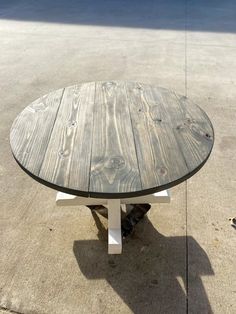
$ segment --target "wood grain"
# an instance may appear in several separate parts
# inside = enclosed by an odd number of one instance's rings
[[[63,93],[63,89],[61,89],[41,97],[23,110],[20,115],[17,116],[12,126],[10,134],[10,143],[13,154],[19,163],[25,168],[37,176],[41,167],[47,147],[56,118]]]
[[[10,141],[13,154],[19,164],[27,173],[40,182],[53,188],[70,194],[103,198],[125,198],[148,194],[168,188],[180,183],[190,177],[202,167],[210,155],[214,140],[214,133],[212,125],[205,112],[186,98],[168,90],[140,83],[112,81],[110,82],[94,82],[80,84],[56,91],[42,97],[34,102],[21,112],[14,122],[11,130]]]
[[[49,182],[53,182],[57,185],[65,187],[69,187],[88,192],[90,165],[90,158],[92,138],[94,102],[95,83],[90,83],[69,87],[65,89],[62,101],[46,152],[44,160],[39,174],[42,179]]]
[[[175,106],[173,106],[174,110],[173,114],[171,114],[171,117],[176,117],[176,119],[172,119],[173,130],[178,143],[190,171],[199,165],[202,161],[206,159],[213,145],[214,135],[213,128],[206,114],[197,106],[190,103],[186,97],[181,97],[176,94],[177,101],[174,102]]]
[[[89,191],[94,194],[105,193],[123,193],[129,191],[137,191],[142,189],[140,180],[140,176],[137,159],[129,110],[127,103],[127,98],[123,82],[107,82],[96,84],[96,88],[94,120],[93,140],[92,151],[91,170]]]
[[[156,90],[151,87],[136,83],[133,84],[129,83],[126,87],[129,99],[129,103],[134,134],[136,145],[142,184],[144,190],[154,186],[167,184],[168,182],[176,180],[180,177],[186,175],[189,171],[184,159],[181,153],[177,142],[173,132],[171,126],[168,108],[163,101],[162,94],[159,89]],[[170,92],[168,98],[165,100],[170,104],[171,95]]]

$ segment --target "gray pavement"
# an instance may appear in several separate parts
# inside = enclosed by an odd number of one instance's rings
[[[35,313],[39,314],[66,313],[197,313],[235,313],[236,281],[235,271],[236,257],[235,242],[236,230],[231,227],[228,218],[236,215],[236,138],[235,133],[236,97],[236,3],[232,0],[220,1],[186,0],[128,1],[122,0],[72,1],[0,0],[0,233],[0,313]],[[188,96],[206,111],[214,124],[216,140],[212,155],[202,170],[188,181],[172,189],[172,204],[153,206],[146,219],[139,223],[133,236],[124,242],[124,250],[122,256],[107,256],[107,221],[102,217],[96,223],[87,207],[56,208],[54,191],[39,184],[23,173],[12,158],[9,145],[9,130],[16,115],[30,102],[49,91],[80,82],[111,79],[134,80],[159,85]]]

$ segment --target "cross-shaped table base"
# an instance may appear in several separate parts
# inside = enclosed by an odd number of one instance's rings
[[[121,224],[121,211],[120,209],[122,205],[124,206],[128,204],[161,203],[170,203],[170,194],[169,190],[165,190],[149,195],[137,197],[130,198],[116,199],[107,199],[89,198],[71,195],[66,193],[58,192],[56,198],[56,204],[59,206],[76,206],[83,205],[87,206],[96,205],[105,205],[108,209],[108,254],[121,254],[122,250]]]

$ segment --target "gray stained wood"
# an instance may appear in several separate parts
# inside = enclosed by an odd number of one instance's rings
[[[10,142],[13,154],[17,162],[27,173],[40,182],[55,189],[72,194],[90,197],[118,198],[149,194],[168,188],[180,183],[190,177],[202,167],[210,155],[214,140],[214,133],[212,125],[205,112],[186,98],[166,89],[135,82],[111,81],[109,82],[93,82],[80,84],[55,91],[44,96],[35,101],[23,110],[14,121],[10,134]]]

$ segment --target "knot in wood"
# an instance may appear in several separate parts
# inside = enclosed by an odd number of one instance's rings
[[[143,94],[143,90],[141,86],[136,86],[132,88],[132,93],[135,95],[142,95]]]
[[[160,109],[159,105],[155,105],[151,107],[149,112],[150,112],[151,119],[155,122],[157,121],[161,121],[161,118]]]
[[[77,121],[73,120],[69,120],[68,125],[70,128],[73,128],[77,126]]]
[[[60,158],[65,158],[69,156],[69,151],[67,150],[60,149],[62,150],[59,150],[58,154]]]
[[[107,82],[103,83],[103,87],[108,88],[112,87],[116,85],[116,83],[111,81],[112,82]]]
[[[42,112],[46,110],[47,109],[47,105],[46,105],[42,102],[38,103],[36,103],[31,105],[30,108],[35,112],[40,112],[40,111]]]
[[[166,175],[168,171],[166,167],[159,167],[161,168],[157,168],[157,171],[158,175],[163,176],[165,176]]]
[[[186,118],[184,121],[184,125],[186,125],[190,126],[194,124],[196,124],[196,120],[191,118]]]
[[[105,167],[109,169],[120,169],[124,167],[125,163],[125,161],[123,157],[119,156],[115,156],[115,157],[110,158],[106,163]]]
[[[205,135],[208,140],[211,140],[211,135],[208,133],[205,134]]]
[[[184,125],[179,125],[175,128],[178,130],[183,130],[185,128]]]

